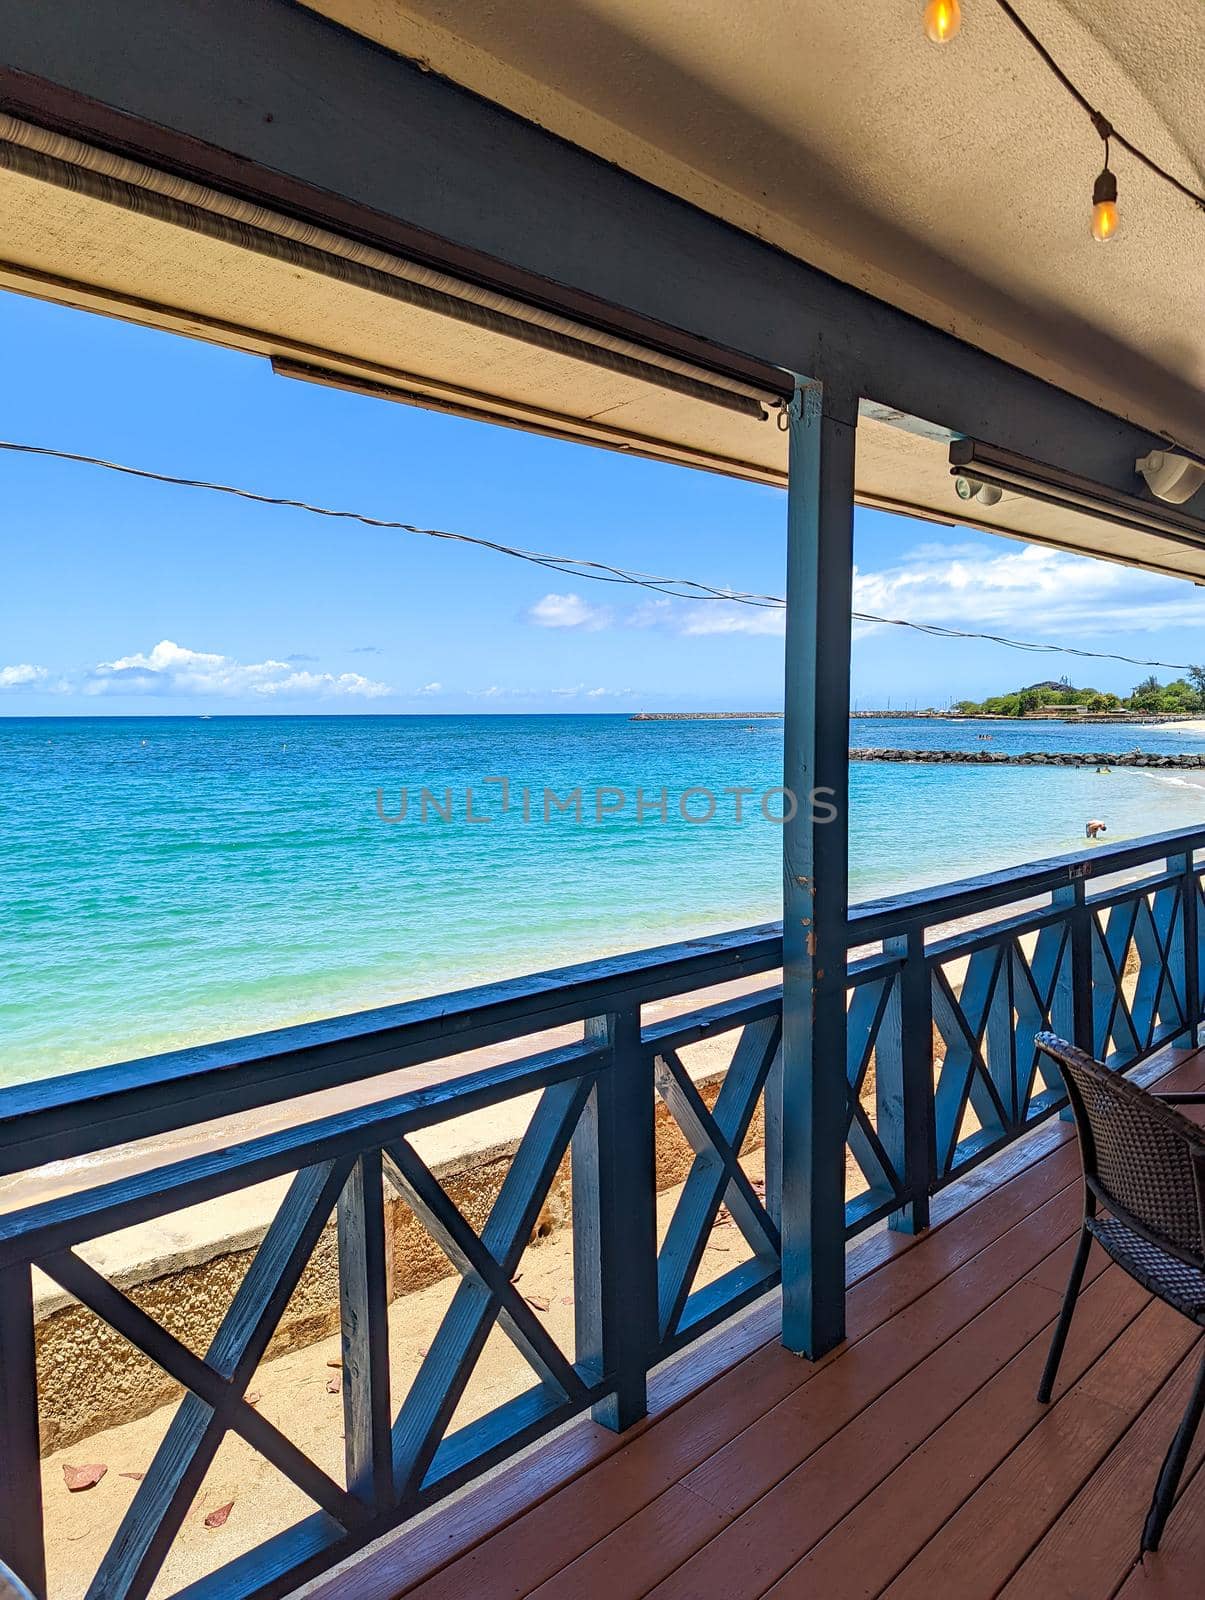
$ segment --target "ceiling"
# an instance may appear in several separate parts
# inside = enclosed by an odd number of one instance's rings
[[[944,51],[923,40],[919,0],[844,0],[841,5],[690,0],[563,0],[558,8],[477,0],[320,0],[319,9],[876,294],[1149,428],[1205,449],[1199,377],[1205,366],[1205,216],[1119,161],[1124,231],[1106,248],[1090,241],[1086,216],[1100,144],[988,0],[963,0],[964,33]],[[0,284],[269,356],[281,372],[780,485],[786,483],[787,445],[771,395],[706,393],[708,374],[638,348],[587,348],[613,339],[398,258],[75,141],[0,116]],[[1025,0],[1026,15],[1117,122],[1192,182],[1201,181],[1187,151],[1205,149],[1205,103],[1191,91],[1205,76],[1205,5],[1170,0],[1138,40],[1121,0]],[[858,432],[857,493],[861,501],[1205,580],[1205,550],[1011,493],[989,510],[956,499],[948,459],[949,432],[864,401]]]
[[[962,33],[945,48],[929,44],[921,31],[921,0],[741,0],[558,0],[310,0],[311,7],[851,283],[1130,420],[1205,453],[1205,214],[1115,150],[1122,223],[1117,239],[1102,247],[1089,238],[1091,191],[1103,152],[1092,126],[991,0],[962,0]],[[1137,8],[1130,0],[1018,0],[1018,9],[1057,59],[1116,126],[1187,183],[1205,189],[1205,4],[1184,0]]]

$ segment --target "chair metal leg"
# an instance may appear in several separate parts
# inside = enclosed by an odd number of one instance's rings
[[[1045,1403],[1049,1401],[1057,1374],[1084,1275],[1093,1237],[1085,1225],[1082,1229],[1058,1321],[1055,1328],[1048,1356],[1037,1394],[1038,1402]]]
[[[1167,1518],[1173,1506],[1180,1479],[1205,1406],[1205,1355],[1203,1355],[1189,1402],[1163,1464],[1143,1531],[1141,1546],[1142,1552],[1157,1551]]]

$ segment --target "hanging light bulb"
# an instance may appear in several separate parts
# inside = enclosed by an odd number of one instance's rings
[[[954,38],[960,29],[961,21],[961,12],[959,0],[927,0],[924,10],[924,27],[927,38],[933,43],[944,44]]]
[[[1096,179],[1093,192],[1092,237],[1099,242],[1105,242],[1113,238],[1119,226],[1119,218],[1117,202],[1117,179],[1109,168],[1106,141],[1106,165]]]

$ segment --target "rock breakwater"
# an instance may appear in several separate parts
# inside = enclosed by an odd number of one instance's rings
[[[1176,769],[1205,770],[1205,754],[1173,754],[1136,751],[1120,752],[1031,752],[1009,753],[994,751],[919,750],[895,748],[851,748],[850,760],[907,763],[999,765]]]

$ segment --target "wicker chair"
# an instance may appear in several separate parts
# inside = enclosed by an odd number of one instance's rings
[[[1205,1093],[1157,1095],[1135,1085],[1074,1046],[1050,1034],[1038,1034],[1035,1044],[1059,1066],[1077,1126],[1084,1176],[1084,1221],[1069,1281],[1038,1392],[1039,1402],[1049,1401],[1094,1237],[1122,1270],[1197,1325],[1205,1328],[1205,1130],[1171,1108],[1173,1104],[1205,1103]],[[1156,1551],[1205,1405],[1205,1359],[1203,1355],[1188,1405],[1161,1469],[1142,1535],[1141,1551]]]

